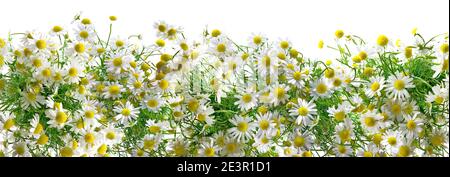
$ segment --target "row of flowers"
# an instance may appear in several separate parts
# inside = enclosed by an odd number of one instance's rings
[[[0,38],[0,156],[196,156],[362,156],[369,157],[392,156],[448,156],[449,120],[449,56],[448,33],[425,39],[414,29],[411,36],[413,42],[407,43],[382,35],[371,41],[365,41],[360,37],[337,30],[332,41],[318,41],[318,50],[331,58],[305,56],[289,39],[270,40],[261,33],[251,34],[246,44],[238,44],[218,29],[204,31],[201,40],[189,40],[181,28],[161,21],[154,24],[156,41],[143,41],[141,35],[123,37],[112,35],[112,27],[116,17],[110,16],[111,24],[108,39],[100,39],[91,20],[77,16],[69,27],[53,26],[48,32],[30,31],[10,34],[5,38]]]

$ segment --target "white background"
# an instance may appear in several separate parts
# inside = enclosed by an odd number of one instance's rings
[[[320,39],[331,41],[336,29],[341,29],[348,33],[359,35],[373,42],[379,34],[385,34],[393,38],[405,38],[410,37],[411,28],[418,27],[420,33],[428,37],[449,31],[449,0],[311,0],[307,1],[293,0],[161,0],[154,1],[145,0],[0,0],[0,37],[6,37],[9,32],[22,32],[33,29],[48,31],[54,25],[69,25],[74,15],[80,12],[94,22],[98,32],[105,36],[108,31],[108,16],[113,15],[118,16],[118,21],[114,24],[113,35],[127,36],[133,34],[143,34],[145,38],[154,35],[153,22],[163,20],[170,24],[181,25],[188,36],[199,36],[207,24],[210,29],[217,28],[230,35],[232,39],[243,42],[253,32],[260,32],[275,40],[281,37],[290,39],[294,45],[306,54],[311,53]]]

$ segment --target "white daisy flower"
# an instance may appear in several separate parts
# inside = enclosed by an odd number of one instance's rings
[[[114,118],[127,127],[132,125],[135,123],[133,122],[138,115],[139,114],[139,110],[135,108],[134,107],[128,100],[125,104],[121,104],[115,107],[114,107],[113,111],[118,114],[114,117]]]
[[[296,117],[296,123],[299,125],[303,125],[308,126],[310,125],[316,120],[315,117],[317,113],[316,105],[315,104],[312,100],[308,102],[307,101],[300,98],[298,98],[298,102],[293,109],[290,110],[290,115]]]
[[[241,142],[246,142],[253,136],[255,132],[254,131],[256,127],[256,125],[255,123],[250,121],[249,118],[245,118],[241,116],[237,115],[232,119],[229,121],[236,127],[231,128],[230,131],[230,135],[235,139]]]
[[[387,89],[389,96],[390,97],[395,99],[404,100],[410,97],[410,95],[407,90],[408,89],[413,88],[415,87],[412,81],[414,80],[409,77],[400,73],[397,73],[394,75],[389,76],[388,81],[388,85],[389,87]]]
[[[385,85],[385,81],[383,77],[372,77],[368,83],[366,84],[368,84],[365,92],[368,97],[371,98],[375,96],[381,96],[381,91],[384,89]]]

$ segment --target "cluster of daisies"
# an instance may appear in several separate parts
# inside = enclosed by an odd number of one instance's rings
[[[117,17],[110,16],[111,25],[108,37],[103,39],[99,37],[91,20],[77,16],[69,27],[53,26],[48,32],[30,31],[10,34],[4,38],[0,38],[0,156],[14,156],[18,157],[37,156],[89,157],[130,156],[246,156],[285,157],[353,156],[370,157],[449,156],[449,55],[448,32],[426,40],[414,29],[409,44],[384,35],[370,41],[365,41],[357,36],[337,30],[330,42],[318,41],[317,50],[331,57],[307,57],[287,39],[271,41],[261,33],[252,33],[245,44],[238,44],[218,29],[204,30],[199,40],[190,40],[183,33],[183,29],[161,21],[154,24],[156,39],[152,41],[143,40],[142,35],[123,37],[112,35],[112,25]]]

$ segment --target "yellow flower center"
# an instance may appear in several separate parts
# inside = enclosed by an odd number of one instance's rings
[[[262,42],[262,37],[260,36],[254,36],[253,39],[253,43],[257,45],[261,44]]]
[[[222,53],[226,51],[226,45],[222,43],[221,43],[217,45],[216,49],[217,51]]]
[[[116,57],[118,58],[114,58],[113,61],[113,65],[116,67],[118,67],[122,66],[122,58],[120,57]]]
[[[122,109],[121,114],[125,116],[130,116],[131,114],[131,110],[127,108],[123,108],[125,109]]]
[[[84,139],[87,143],[92,144],[93,144],[95,140],[95,136],[91,133],[87,133],[84,137]]]
[[[398,156],[401,157],[406,157],[410,155],[411,154],[411,150],[409,146],[403,145],[399,147]]]
[[[299,115],[304,116],[308,115],[309,111],[308,108],[307,108],[303,106],[303,107],[298,108],[297,112],[298,112]]]
[[[117,85],[113,85],[109,87],[109,93],[112,95],[118,95],[120,92],[120,87]]]
[[[248,129],[248,123],[246,122],[239,122],[237,126],[237,129],[241,132],[246,132]]]
[[[384,35],[380,35],[377,39],[377,43],[378,45],[383,47],[387,45],[389,41],[388,37],[387,39],[387,36]]]
[[[371,127],[375,126],[376,122],[375,118],[371,117],[366,117],[364,120],[364,122],[367,127]]]
[[[336,38],[340,39],[341,38],[344,36],[344,31],[342,30],[336,30],[335,33]]]
[[[87,110],[89,111],[85,111],[85,117],[89,119],[90,119],[94,118],[95,114],[95,112],[91,110]]]
[[[12,128],[15,124],[15,120],[11,118],[6,121],[5,122],[3,126],[3,129],[8,130]]]
[[[167,28],[165,25],[161,24],[159,26],[158,24],[158,29],[160,32],[164,32],[168,29]]]
[[[116,40],[115,45],[118,47],[123,47],[124,45],[124,41],[120,40]]]
[[[154,126],[149,126],[148,130],[152,133],[157,133],[161,131],[161,128],[159,126],[153,125]]]
[[[77,68],[73,67],[71,68],[70,68],[68,72],[69,76],[74,77],[76,77],[78,73],[78,72]]]
[[[347,148],[346,150],[345,146],[341,145],[339,145],[338,148],[337,147],[339,153],[344,154],[347,152]]]
[[[52,72],[51,72],[50,68],[47,68],[41,71],[42,76],[47,77],[51,77]]]
[[[403,90],[405,87],[405,82],[402,80],[396,80],[394,83],[394,88],[397,90]]]
[[[441,45],[440,48],[439,48],[442,53],[444,53],[444,54],[449,52],[449,44],[445,43]]]
[[[213,31],[212,29],[211,36],[216,37],[220,35],[221,33],[221,31],[217,29],[214,29]]]
[[[293,76],[294,80],[299,81],[300,80],[302,75],[300,71],[295,71],[293,74]]]
[[[204,151],[205,156],[209,157],[213,157],[215,154],[215,152],[214,148],[206,148]]]
[[[441,96],[436,96],[435,98],[435,102],[438,104],[442,104],[444,100],[445,99]]]
[[[319,83],[316,87],[316,89],[317,93],[322,94],[326,93],[328,89],[328,87],[323,83]]]
[[[389,137],[387,140],[388,143],[392,146],[393,146],[397,144],[397,140],[396,137]]]
[[[270,122],[269,121],[264,119],[263,121],[262,119],[259,123],[259,125],[260,129],[265,130],[267,130],[269,128],[270,124]]]
[[[84,39],[87,39],[89,37],[89,33],[87,31],[83,30],[79,32],[79,36]]]
[[[335,119],[339,121],[343,121],[346,117],[346,115],[344,111],[338,111],[340,112],[336,112],[334,115]]]
[[[351,140],[350,139],[350,134],[351,134],[350,130],[346,130],[348,129],[344,130],[343,130],[338,133],[339,137],[343,143],[344,142]]]
[[[46,48],[47,46],[47,45],[46,41],[41,39],[42,40],[37,40],[35,44],[37,48],[41,50]]]
[[[107,139],[112,140],[116,138],[116,133],[112,131],[108,131],[110,132],[107,132],[106,137]]]
[[[34,60],[33,58],[32,65],[37,68],[41,66],[42,66],[42,60],[38,58],[35,58]]]
[[[373,153],[369,151],[364,151],[363,154],[364,157],[373,157]]]
[[[147,101],[147,106],[151,108],[156,108],[158,105],[158,101],[155,99],[151,99]]]
[[[379,82],[375,81],[375,82],[371,84],[371,90],[375,92],[376,91],[380,88],[380,86]]]
[[[242,95],[242,101],[245,103],[250,103],[252,99],[252,95],[250,94],[246,94]]]
[[[73,155],[73,149],[69,147],[65,147],[60,150],[60,155],[63,157],[72,157]]]
[[[78,53],[83,53],[85,50],[85,45],[82,43],[78,43],[74,46],[74,50]]]
[[[280,99],[284,98],[285,94],[285,89],[281,87],[279,87],[275,89],[275,92],[278,99]]]
[[[157,39],[155,43],[156,43],[156,45],[160,47],[164,47],[165,45],[165,41],[162,39]]]
[[[368,55],[365,51],[360,51],[362,52],[359,52],[358,56],[359,56],[361,60],[363,60],[367,59]]]
[[[404,54],[407,59],[408,59],[412,57],[412,48],[410,47],[406,47],[404,52],[406,52]]]
[[[67,114],[61,111],[58,111],[56,114],[55,119],[58,124],[63,124],[67,121],[68,117]]]
[[[163,80],[160,81],[158,85],[159,85],[159,86],[162,90],[166,90],[169,86],[169,82],[168,81],[163,79]]]
[[[406,124],[407,129],[410,130],[414,130],[415,129],[417,125],[415,121],[413,120],[408,120]]]
[[[98,154],[103,155],[105,155],[107,151],[108,148],[106,144],[102,144],[97,150]]]
[[[151,140],[144,140],[144,148],[147,149],[153,149],[154,145],[155,147],[156,142],[155,141],[150,139]]]
[[[36,134],[34,135],[39,134],[43,131],[43,127],[42,124],[38,123],[36,127],[33,132],[33,134]]]
[[[47,143],[49,139],[49,137],[47,135],[43,134],[38,138],[37,143],[37,144],[42,145],[48,144]]]
[[[305,138],[301,136],[296,136],[294,139],[294,146],[297,147],[303,147],[305,144]]]
[[[287,41],[281,41],[280,43],[280,47],[283,49],[287,49],[289,46],[289,42]]]
[[[442,145],[444,141],[444,137],[441,135],[433,135],[431,138],[431,144],[434,146],[440,146]]]
[[[188,110],[192,112],[196,112],[198,108],[200,105],[199,101],[197,99],[193,99],[189,101],[187,105]]]

